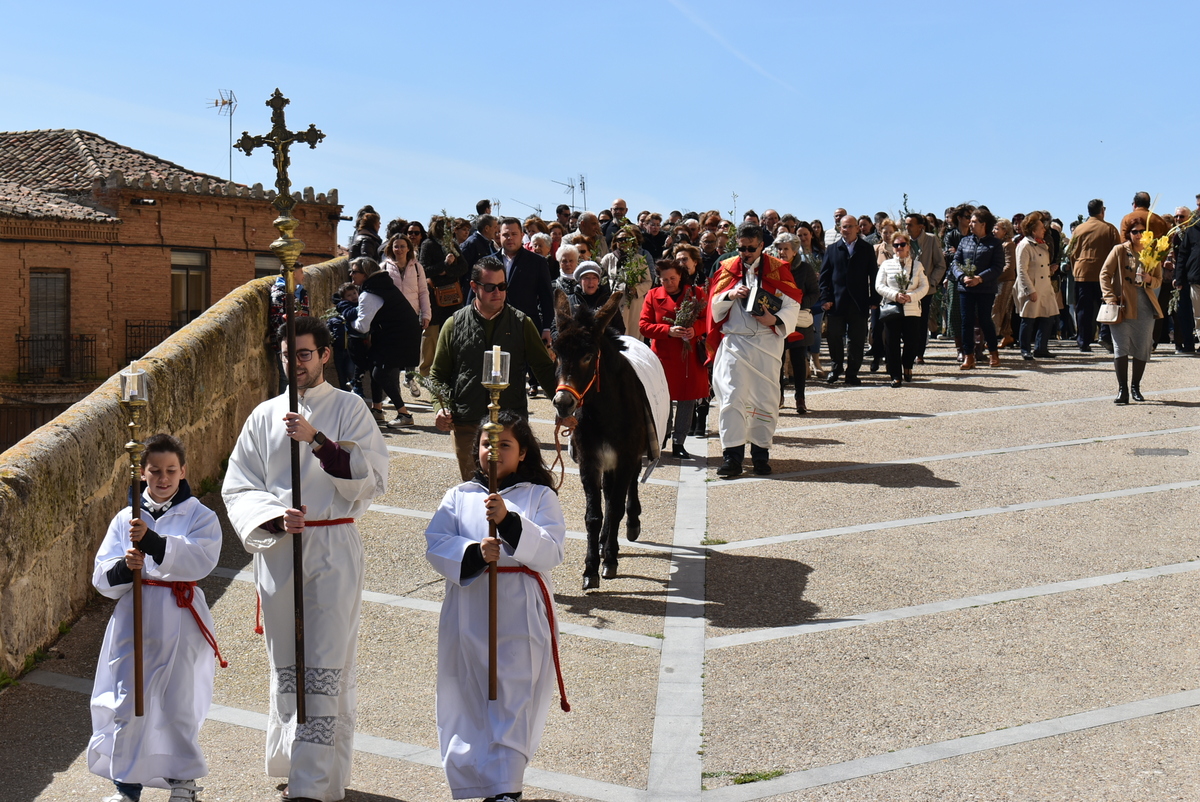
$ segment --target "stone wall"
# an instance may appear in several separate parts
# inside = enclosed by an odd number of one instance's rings
[[[0,670],[14,677],[23,669],[26,656],[57,638],[59,623],[73,618],[94,593],[90,583],[94,555],[114,514],[127,503],[129,473],[124,444],[128,438],[127,420],[119,404],[119,381],[114,375],[86,398],[0,455]],[[178,435],[188,448],[189,479],[195,488],[206,478],[216,478],[249,412],[270,394],[276,376],[265,343],[271,278],[255,280],[239,287],[148,354],[142,363],[151,376],[151,403],[147,406],[139,439],[163,430]],[[305,268],[305,282],[314,316],[328,310],[332,291],[348,276],[345,258]]]

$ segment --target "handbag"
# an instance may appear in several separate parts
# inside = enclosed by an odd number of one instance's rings
[[[897,302],[893,302],[889,301],[880,306],[879,319],[882,321],[904,316],[904,305]]]
[[[436,304],[439,308],[456,307],[462,304],[464,299],[461,286],[458,281],[444,286],[435,286],[434,291],[434,299]]]
[[[1098,323],[1113,325],[1123,322],[1123,311],[1124,307],[1123,300],[1119,303],[1115,304],[1103,304],[1101,305],[1096,319]]]

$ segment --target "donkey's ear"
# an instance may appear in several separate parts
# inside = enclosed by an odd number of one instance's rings
[[[573,319],[569,300],[565,292],[559,287],[555,287],[554,292],[554,301],[557,323],[557,330],[561,331],[565,329]]]
[[[619,308],[623,294],[622,292],[613,292],[607,301],[597,311],[595,315],[595,331],[601,333],[606,330],[612,318]]]

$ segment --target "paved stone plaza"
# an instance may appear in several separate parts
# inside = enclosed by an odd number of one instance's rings
[[[881,372],[856,388],[809,383],[807,416],[784,413],[772,453],[775,475],[718,481],[719,444],[689,439],[708,464],[665,461],[641,491],[645,510],[641,541],[622,544],[621,577],[586,595],[581,592],[583,501],[577,475],[568,474],[561,496],[570,532],[565,563],[554,573],[570,714],[552,708],[544,740],[527,776],[526,800],[661,800],[1200,800],[1200,531],[1200,359],[1159,352],[1143,380],[1147,403],[1115,408],[1110,356],[1060,349],[1054,361],[1025,362],[1006,350],[1002,369],[956,370],[952,345],[937,341],[913,385],[891,390]],[[458,475],[449,437],[435,432],[427,408],[412,403],[419,427],[385,436],[393,455],[390,491],[361,522],[368,561],[359,650],[358,754],[347,802],[448,800],[433,721],[436,625],[443,583],[424,561],[424,525]],[[112,787],[87,771],[83,755],[90,732],[87,697],[110,602],[97,600],[32,673],[0,695],[0,801],[100,800]],[[204,583],[229,669],[217,671],[214,708],[201,736],[212,768],[202,798],[211,802],[267,802],[278,798],[278,782],[262,774],[268,671],[260,637],[252,633],[255,603],[248,558],[228,529],[220,569]],[[550,404],[539,398],[532,412],[549,461],[554,455]],[[147,790],[146,802],[165,800],[166,791]]]

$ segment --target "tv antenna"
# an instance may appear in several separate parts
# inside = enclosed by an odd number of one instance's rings
[[[501,216],[500,215],[500,211],[501,201],[498,198],[492,199],[492,214],[497,217]]]
[[[583,174],[579,174],[579,188],[582,194],[582,196],[584,211],[586,212],[588,207],[586,197],[586,176]]]
[[[552,182],[565,187],[564,194],[568,192],[572,195],[571,205],[570,203],[572,211],[575,211],[575,192],[576,186],[574,180],[568,176],[567,182],[563,182],[552,179]]]
[[[233,90],[219,90],[219,99],[209,101],[209,105],[217,109],[219,115],[229,117],[229,182],[233,181],[232,172],[233,154],[233,117],[237,104],[237,100]]]
[[[539,205],[534,206],[514,198],[509,199],[534,211],[534,212],[540,219],[542,216],[542,207]]]

